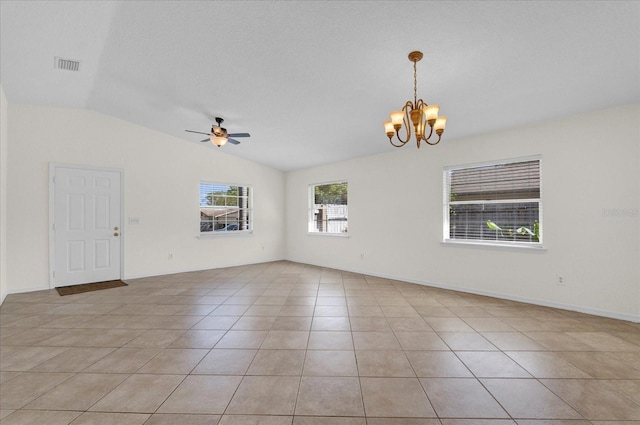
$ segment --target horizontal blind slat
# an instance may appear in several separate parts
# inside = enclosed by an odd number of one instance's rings
[[[243,231],[250,230],[252,225],[252,210],[251,206],[252,188],[245,186],[240,186],[201,182],[199,187],[200,201],[200,232],[223,231]]]
[[[509,199],[540,198],[540,164],[539,160],[507,164],[501,164],[461,169],[454,169],[449,171],[449,184],[450,200],[476,200]]]
[[[540,215],[540,160],[529,160],[509,163],[501,163],[448,169],[447,174],[447,204],[449,208],[449,239],[456,239],[531,242],[538,242],[538,237],[535,233]],[[492,222],[493,228],[488,225],[488,221]]]

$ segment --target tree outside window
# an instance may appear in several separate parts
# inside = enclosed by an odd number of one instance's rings
[[[252,198],[252,189],[247,186],[237,186],[214,183],[200,182],[200,233],[217,232],[239,232],[252,230],[252,210],[251,206]]]
[[[335,182],[333,183],[319,184],[310,186],[309,233],[346,234],[348,229],[348,182]]]

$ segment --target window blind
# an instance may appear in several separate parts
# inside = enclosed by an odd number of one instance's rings
[[[251,230],[252,218],[252,209],[251,205],[252,197],[252,188],[245,186],[236,186],[213,183],[201,182],[199,190],[200,204],[200,232],[237,231],[244,231]]]
[[[540,197],[540,160],[522,162],[490,165],[450,170],[450,191],[453,201],[468,201],[514,199],[528,199]]]
[[[445,239],[518,243],[541,243],[541,182],[540,159],[529,159],[498,162],[445,169],[446,186],[445,193]]]

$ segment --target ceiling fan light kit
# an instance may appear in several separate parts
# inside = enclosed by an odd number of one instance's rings
[[[218,136],[211,135],[209,139],[210,139],[211,143],[219,147],[223,146],[227,142],[227,138]]]
[[[384,122],[385,131],[391,144],[395,147],[402,147],[411,140],[412,132],[416,137],[417,148],[420,148],[421,140],[430,145],[435,145],[439,143],[445,128],[447,117],[438,115],[439,111],[439,105],[429,105],[421,99],[417,99],[417,62],[421,60],[423,56],[422,52],[418,51],[413,51],[408,56],[409,60],[413,62],[414,74],[414,98],[413,102],[409,100],[405,104],[401,110],[391,112],[389,121]],[[435,131],[438,137],[437,141],[433,142],[429,140]],[[400,136],[400,129],[404,127],[405,139]],[[427,136],[426,133],[427,126],[429,126],[429,132]],[[398,141],[394,142],[393,135],[395,135]]]
[[[216,146],[221,147],[228,142],[232,144],[239,144],[241,143],[232,137],[250,137],[250,133],[228,133],[226,129],[220,126],[224,120],[220,117],[216,117],[215,120],[217,122],[217,126],[212,126],[210,133],[206,133],[195,131],[189,130],[185,130],[185,131],[193,133],[208,135],[210,138],[201,140],[200,142],[210,142]]]

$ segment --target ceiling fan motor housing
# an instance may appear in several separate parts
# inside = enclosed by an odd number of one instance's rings
[[[218,126],[214,126],[211,130],[212,134],[218,137],[226,137],[227,135],[227,130],[224,128]]]
[[[227,135],[227,131],[226,129],[221,127],[221,125],[224,120],[220,117],[216,117],[215,120],[217,122],[218,126],[212,126],[212,134],[213,134],[218,137],[226,137]]]
[[[211,131],[210,133],[205,133],[197,131],[189,130],[184,130],[192,133],[203,134],[209,136],[208,138],[200,141],[201,142],[206,142],[210,141],[219,147],[225,144],[227,141],[235,145],[240,144],[240,142],[230,137],[250,137],[249,133],[235,133],[229,134],[226,128],[221,127],[221,125],[224,120],[220,117],[216,117],[215,120],[217,122],[217,126],[212,124]],[[226,139],[224,140],[217,140],[215,139]]]

